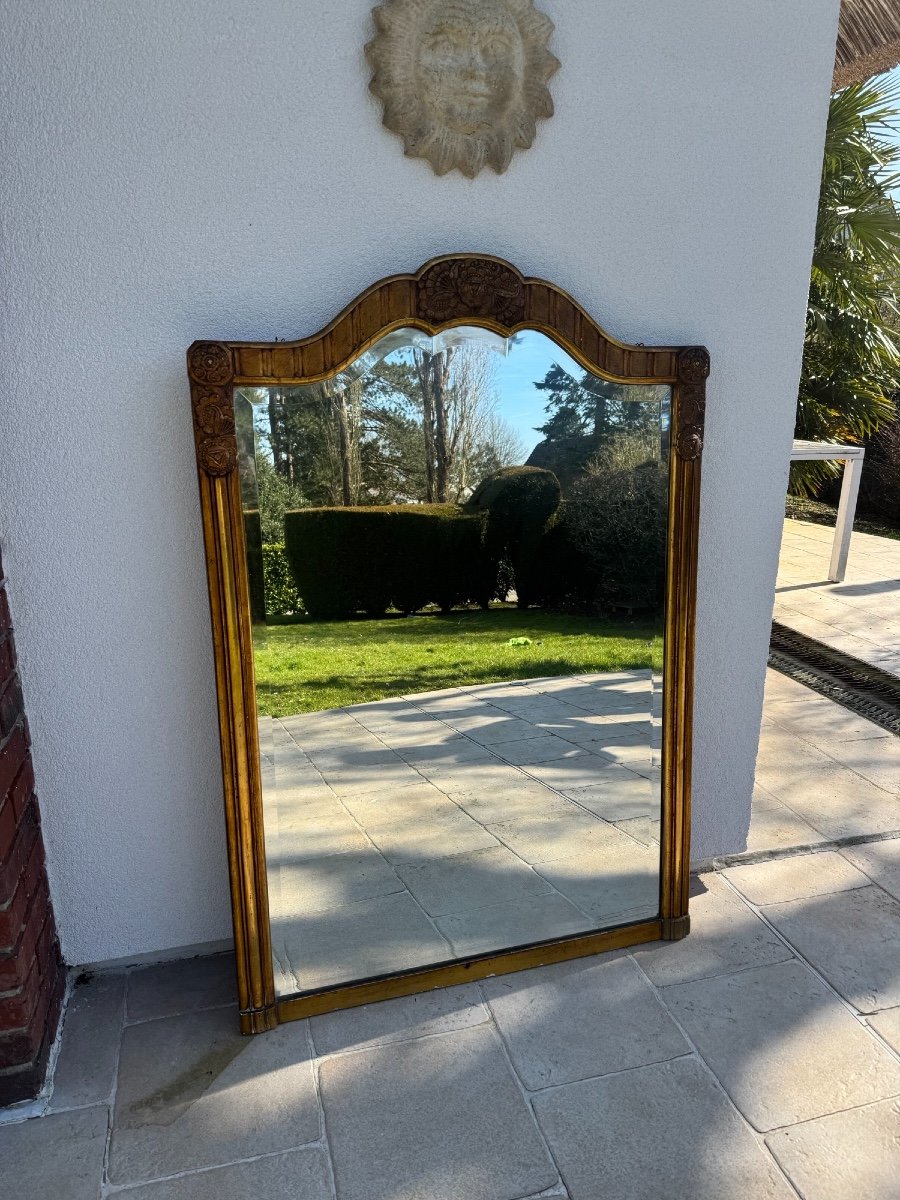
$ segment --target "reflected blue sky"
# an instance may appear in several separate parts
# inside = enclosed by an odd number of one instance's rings
[[[558,364],[577,380],[584,374],[583,369],[561,348],[538,331],[524,331],[516,335],[508,357],[498,356],[497,387],[501,399],[499,409],[501,415],[513,428],[525,447],[527,457],[542,437],[534,429],[548,420],[546,410],[547,394],[536,389],[535,382],[542,381],[554,364]]]

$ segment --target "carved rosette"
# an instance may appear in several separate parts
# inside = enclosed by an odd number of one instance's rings
[[[235,438],[224,436],[214,436],[202,439],[198,444],[198,462],[207,474],[218,477],[225,476],[231,473],[237,465],[237,448]]]
[[[681,381],[691,384],[699,384],[706,380],[710,373],[710,356],[705,347],[698,346],[684,348],[678,355],[678,376]]]
[[[684,461],[697,461],[701,458],[704,442],[705,407],[705,382],[710,373],[710,356],[706,349],[701,346],[684,348],[678,355],[678,375],[679,381],[677,405],[677,426],[674,443],[676,452]]]
[[[237,464],[237,450],[234,415],[230,389],[226,387],[199,387],[194,385],[192,398],[198,461],[203,470],[213,476],[224,476],[234,470]]]
[[[467,317],[490,317],[505,325],[514,325],[525,318],[525,288],[523,279],[515,271],[501,263],[490,260],[466,259],[436,263],[418,281],[418,310],[424,318],[435,324]]]
[[[189,351],[188,360],[189,373],[193,380],[201,384],[220,385],[230,382],[234,374],[232,355],[228,347],[222,343],[210,342],[200,342],[193,345]]]

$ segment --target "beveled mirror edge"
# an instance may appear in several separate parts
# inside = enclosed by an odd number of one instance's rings
[[[663,938],[674,941],[688,934],[691,768],[698,524],[706,384],[711,362],[705,347],[651,347],[625,344],[607,334],[567,292],[544,280],[523,277],[511,264],[490,255],[444,255],[425,264],[417,273],[389,276],[365,291],[319,333],[292,343],[196,341],[187,352],[212,623],[241,1032],[261,1032],[287,1020]],[[457,322],[481,326],[508,337],[521,328],[535,329],[556,341],[586,369],[615,383],[672,385],[672,400],[664,668],[660,912],[658,919],[371,981],[280,999],[276,996],[270,936],[250,610],[232,394],[236,386],[301,385],[332,375],[391,330],[410,325],[432,335]]]

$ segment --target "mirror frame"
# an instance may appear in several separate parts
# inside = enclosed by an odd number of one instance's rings
[[[624,344],[607,334],[565,291],[543,280],[523,277],[512,265],[496,257],[467,254],[434,258],[414,274],[392,275],[366,290],[321,332],[294,342],[195,341],[187,353],[211,610],[241,1031],[262,1032],[284,1021],[659,939],[676,940],[688,934],[694,636],[701,461],[709,354],[703,346],[657,347]],[[545,333],[586,369],[607,380],[627,384],[668,384],[672,387],[664,660],[659,917],[633,924],[284,998],[276,996],[270,934],[250,607],[233,404],[235,388],[309,384],[333,375],[390,331],[411,326],[433,336],[455,324],[479,325],[506,337],[526,328]]]

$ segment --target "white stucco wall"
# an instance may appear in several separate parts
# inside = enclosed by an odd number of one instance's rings
[[[221,938],[230,932],[209,625],[184,352],[195,337],[271,339],[311,334],[371,282],[443,252],[493,252],[568,289],[618,337],[649,343],[706,343],[712,354],[703,494],[694,826],[696,856],[741,849],[746,831],[796,386],[838,0],[642,0],[541,0],[558,25],[553,47],[564,66],[552,84],[558,113],[505,176],[436,178],[425,163],[405,159],[368,94],[362,46],[370,35],[369,0],[30,0],[1,0],[3,264],[0,378],[0,539],[11,588],[57,914],[68,961],[100,960]]]

